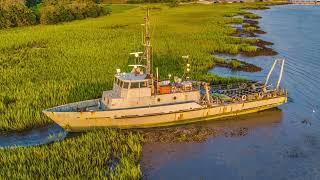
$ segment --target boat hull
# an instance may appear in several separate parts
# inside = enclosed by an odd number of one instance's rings
[[[130,116],[111,117],[109,111],[83,112],[51,112],[45,111],[44,113],[48,116],[55,122],[63,128],[69,131],[81,131],[98,128],[111,127],[127,129],[132,128],[148,128],[153,127],[166,126],[189,123],[200,121],[211,120],[257,112],[276,107],[281,105],[287,101],[287,97],[277,97],[273,98],[249,102],[228,104],[211,107],[190,109],[164,113],[157,113],[145,114]],[[148,107],[146,107],[144,112],[148,112]]]

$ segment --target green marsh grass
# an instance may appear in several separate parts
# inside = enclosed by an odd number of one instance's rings
[[[252,26],[248,26],[250,27],[247,27],[243,30],[246,32],[252,32],[257,30],[257,28]]]
[[[261,18],[261,17],[255,14],[251,13],[246,13],[248,14],[244,14],[245,19],[246,18],[253,19],[257,19]]]
[[[90,132],[75,138],[75,137],[51,144],[35,147],[16,148],[8,149],[0,149],[0,179],[139,179],[141,175],[140,165],[138,163],[142,149],[141,144],[141,134],[125,133],[120,131],[107,129],[108,130],[98,130]]]
[[[232,59],[229,63],[232,68],[235,69],[240,67],[241,65],[241,63],[239,61]]]
[[[245,27],[250,27],[251,25],[247,23],[243,23],[242,26]]]

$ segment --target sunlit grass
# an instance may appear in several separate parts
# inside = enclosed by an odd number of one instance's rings
[[[250,26],[248,27],[247,27],[243,30],[246,32],[252,32],[258,29],[255,27]]]
[[[138,162],[141,152],[141,136],[137,134],[127,133],[108,129],[110,130],[94,131],[76,138],[67,139],[63,141],[52,144],[36,147],[5,149],[0,149],[0,179],[108,179],[139,179],[141,172]]]

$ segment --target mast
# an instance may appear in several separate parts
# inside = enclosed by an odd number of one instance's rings
[[[151,39],[150,30],[149,13],[149,9],[147,9],[147,14],[145,18],[145,40],[144,44],[145,48],[144,55],[146,59],[146,73],[147,75],[151,75],[151,50],[152,52],[151,45]]]

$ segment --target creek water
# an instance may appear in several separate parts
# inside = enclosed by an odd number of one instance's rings
[[[62,129],[61,127],[56,124],[51,124],[44,127],[31,129],[31,130],[20,132],[5,134],[0,135],[0,149],[3,148],[9,148],[25,146],[34,146],[44,144],[48,144],[57,141],[62,140],[67,136],[67,132]]]
[[[268,33],[257,37],[275,43],[271,47],[279,53],[278,57],[286,57],[284,76],[282,84],[289,92],[289,99],[288,103],[278,108],[244,116],[232,118],[225,121],[213,121],[194,124],[188,126],[219,127],[227,128],[242,127],[248,128],[248,133],[240,136],[226,136],[208,137],[204,142],[154,142],[144,144],[141,163],[143,174],[143,179],[272,179],[320,179],[320,85],[320,37],[319,33],[320,25],[320,6],[288,5],[284,6],[275,6],[268,10],[260,11],[253,11],[263,17],[259,21],[259,27]],[[236,72],[223,68],[215,68],[210,70],[211,73],[217,73],[224,76],[238,76],[255,80],[264,80],[275,57],[258,57],[250,58],[237,55],[237,59],[258,65],[264,70],[257,73]],[[276,84],[277,72],[272,79],[272,83]]]

